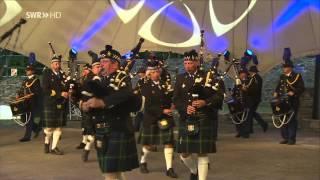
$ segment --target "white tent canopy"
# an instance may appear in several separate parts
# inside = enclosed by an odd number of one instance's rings
[[[110,44],[115,48],[124,53],[133,48],[141,36],[146,39],[142,50],[183,52],[192,48],[198,48],[200,40],[200,29],[205,29],[206,52],[217,53],[229,48],[235,57],[241,57],[246,49],[252,49],[257,54],[260,61],[260,68],[264,73],[274,66],[280,63],[282,58],[283,48],[290,47],[294,57],[319,54],[320,50],[320,1],[308,0],[293,1],[289,0],[165,0],[121,0],[117,1],[111,0],[29,0],[25,1],[5,0],[0,2],[0,35],[9,30],[21,17],[26,19],[27,23],[22,26],[19,37],[14,50],[26,54],[34,51],[43,64],[49,64],[50,50],[47,42],[52,41],[56,51],[66,57],[72,45],[79,51],[79,59],[90,61],[86,51],[91,50],[98,52],[103,49],[106,44]],[[17,34],[17,30],[6,48],[13,50]],[[3,41],[0,47],[7,43]]]

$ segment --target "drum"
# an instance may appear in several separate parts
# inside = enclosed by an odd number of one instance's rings
[[[288,100],[288,98],[276,98],[272,99],[270,104],[273,112],[272,119],[273,123],[276,128],[280,128],[289,123],[292,118],[295,114],[291,105]]]
[[[278,116],[286,114],[290,112],[291,110],[292,112],[292,107],[288,100],[286,99],[274,98],[273,100],[272,98],[271,105],[272,111],[274,115]]]
[[[226,101],[227,104],[231,115],[231,119],[233,123],[237,125],[241,124],[246,120],[248,116],[249,110],[245,105],[236,99],[237,98],[232,97]]]
[[[226,103],[227,103],[229,110],[231,114],[236,114],[244,111],[245,107],[240,102],[234,98],[230,98]]]
[[[19,98],[14,101],[13,100],[10,104],[10,106],[12,113],[13,116],[17,116],[27,113],[31,112],[31,98],[33,95],[34,94],[31,94],[27,95],[23,97]]]

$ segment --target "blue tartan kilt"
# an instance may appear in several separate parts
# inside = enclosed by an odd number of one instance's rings
[[[179,125],[178,137],[176,145],[176,152],[179,153],[195,153],[199,154],[216,153],[216,137],[215,132],[216,130],[214,124],[214,119],[210,119],[204,114],[200,114],[199,117],[199,133],[196,135],[189,136],[187,133],[186,123],[185,120],[180,120]]]
[[[139,167],[138,156],[137,151],[134,134],[133,133],[117,132],[111,132],[108,134],[104,133],[103,130],[97,129],[96,132],[96,143],[95,143],[97,151],[97,155],[100,169],[104,173],[123,172],[127,171],[131,171],[131,170]]]
[[[58,109],[56,105],[52,105],[48,104],[44,106],[44,112],[43,127],[49,128],[53,128],[62,127],[66,126],[66,120],[67,120],[65,115],[63,114],[66,113],[63,106],[62,105],[61,109]]]
[[[173,128],[169,128],[165,130],[160,130],[157,124],[153,124],[148,128],[142,127],[140,131],[138,139],[138,143],[144,145],[161,145],[172,144],[174,143],[174,139]]]

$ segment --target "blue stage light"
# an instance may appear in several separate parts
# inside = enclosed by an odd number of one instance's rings
[[[317,9],[315,10],[319,12],[320,12],[320,1],[318,0],[293,0],[281,14],[276,20],[274,25],[275,29],[275,30],[279,30],[291,23],[302,14],[311,8]]]
[[[106,26],[109,22],[110,23],[113,18],[116,14],[113,10],[112,8],[108,8],[99,19],[97,19],[94,23],[90,25],[86,31],[80,37],[73,39],[72,40],[71,45],[72,43],[72,47],[78,51],[82,51],[87,49],[88,47],[86,46],[87,42]]]
[[[248,49],[245,51],[245,55],[246,54],[250,56],[253,56],[254,54],[254,52],[252,50]]]

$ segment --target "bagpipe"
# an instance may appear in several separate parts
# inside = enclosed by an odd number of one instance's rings
[[[229,64],[225,71],[226,72],[223,72],[221,76],[224,78],[231,68],[233,68],[235,75],[234,79],[235,83],[235,85],[233,89],[229,89],[225,96],[224,102],[227,104],[231,117],[232,122],[237,125],[241,124],[246,121],[249,113],[249,110],[246,105],[245,98],[242,88],[242,83],[240,79],[239,78],[239,72],[241,65],[241,60],[239,59],[234,58],[230,61],[230,51],[226,51],[222,54],[224,55],[224,59],[227,64]]]
[[[270,103],[272,110],[272,116],[273,124],[276,128],[280,128],[285,125],[289,123],[295,114],[295,113],[291,104],[289,101],[289,97],[285,92],[284,94],[273,98]]]
[[[188,136],[193,136],[198,135],[198,134],[200,130],[200,117],[198,109],[195,110],[197,111],[193,114],[187,115],[186,122],[186,132]],[[201,98],[204,86],[204,81],[206,81],[198,72],[195,78],[192,86],[189,92],[191,94],[192,98],[190,103],[188,104],[192,106],[192,102],[195,101],[199,100]],[[201,40],[199,52],[199,63],[200,61],[199,68],[201,72],[203,70],[204,56],[203,57],[204,51],[204,30],[201,30]]]
[[[144,38],[140,38],[138,44],[130,51],[121,57],[125,60],[123,64],[121,64],[120,70],[121,70],[127,73],[132,78],[134,75],[130,73],[136,61],[136,57],[140,51],[141,48],[144,41]]]
[[[70,49],[69,54],[68,60],[66,61],[67,63],[67,73],[63,72],[65,71],[60,70],[60,74],[62,75],[62,79],[63,91],[68,92],[69,94],[69,100],[74,101],[75,103],[77,95],[77,94],[80,87],[79,82],[77,79],[78,75],[78,72],[77,67],[76,67],[74,62],[77,60],[77,53],[75,49]],[[48,42],[50,48],[53,55],[53,56],[57,56],[60,60],[62,57],[62,55],[57,55],[55,50],[52,44],[52,42]],[[67,101],[65,98],[64,101]]]
[[[21,126],[25,126],[30,120],[31,116],[31,104],[32,98],[34,94],[32,93],[31,93],[24,96],[18,98],[14,100],[9,103],[12,112],[13,118],[13,119],[17,124]],[[23,118],[21,117],[26,116]]]
[[[127,85],[125,81],[124,80],[129,77],[130,79],[132,78],[132,74],[130,72],[135,62],[135,59],[140,50],[144,40],[145,39],[141,38],[140,39],[138,43],[130,52],[123,56],[121,57],[125,59],[125,63],[121,64],[120,69],[115,76],[112,81],[113,82],[108,82],[108,87],[105,83],[107,82],[102,82],[100,76],[95,76],[92,80],[88,81],[86,86],[87,88],[86,90],[81,92],[81,94],[87,97],[87,99],[94,97],[98,98],[102,98],[106,96],[110,95],[110,89],[108,88],[111,88],[115,91],[117,91],[122,87]],[[126,104],[129,105],[127,109],[129,112],[133,112],[142,111],[144,104],[144,97],[140,94],[136,94],[132,91],[129,96],[130,96]],[[92,52],[88,55],[92,56]],[[101,72],[103,71],[102,69]]]

